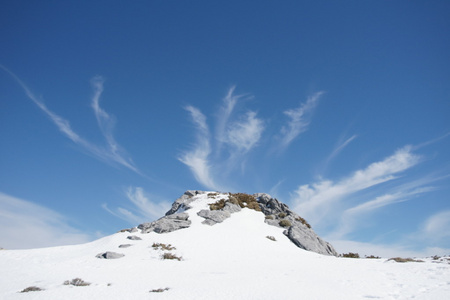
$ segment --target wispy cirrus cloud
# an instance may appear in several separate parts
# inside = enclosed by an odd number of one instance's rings
[[[340,139],[335,147],[331,153],[328,157],[326,161],[329,162],[336,157],[339,153],[343,151],[344,148],[348,146],[351,142],[357,138],[357,135],[354,135],[350,137],[345,139]]]
[[[298,135],[307,130],[311,120],[313,111],[317,105],[319,98],[325,93],[321,91],[316,93],[308,98],[306,102],[301,104],[298,108],[288,110],[283,113],[289,118],[287,125],[283,126],[280,132],[281,136],[280,149],[283,150],[289,146]]]
[[[381,209],[387,206],[402,202],[404,202],[422,194],[436,190],[436,187],[426,186],[419,186],[411,190],[402,186],[396,191],[378,196],[370,200],[347,209],[340,216],[337,228],[331,233],[328,235],[333,239],[341,239],[350,233],[361,227],[357,225],[370,215],[376,213],[376,211]]]
[[[143,188],[139,187],[135,187],[129,186],[125,191],[125,195],[128,200],[132,205],[126,208],[122,207],[118,207],[115,209],[110,209],[105,202],[101,207],[113,215],[126,221],[135,226],[136,225],[145,222],[149,222],[164,216],[165,212],[169,210],[171,203],[165,200],[161,201],[152,201],[150,196],[146,194]]]
[[[261,138],[264,127],[264,122],[260,119],[256,117],[256,112],[249,111],[242,120],[231,124],[227,133],[227,142],[234,147],[241,153],[245,153],[249,151],[256,146],[258,142]]]
[[[67,218],[59,213],[46,207],[0,192],[0,227],[4,229],[0,231],[0,247],[7,249],[20,249],[35,248],[55,246],[84,243],[93,239],[93,237],[76,229],[70,225]]]
[[[322,180],[312,184],[302,185],[296,190],[292,200],[297,211],[309,219],[313,223],[317,223],[321,220],[333,210],[336,204],[339,204],[342,199],[356,193],[374,186],[396,179],[398,173],[402,172],[414,166],[420,162],[420,156],[411,152],[411,146],[405,146],[383,160],[373,163],[364,169],[358,170],[351,175],[336,182],[329,180]]]
[[[256,112],[250,111],[247,112],[236,119],[232,119],[233,110],[238,100],[247,95],[234,95],[235,87],[232,87],[222,101],[222,105],[217,114],[215,136],[212,137],[205,116],[199,109],[189,105],[185,108],[190,114],[192,121],[196,128],[196,141],[190,150],[184,152],[177,158],[183,163],[189,167],[196,180],[204,186],[210,189],[220,190],[223,185],[218,186],[216,178],[218,173],[223,179],[223,174],[228,173],[230,168],[233,168],[238,160],[245,156],[248,152],[257,146],[264,130],[264,123],[262,119],[258,118]],[[214,138],[218,143],[213,148],[212,141]]]
[[[107,144],[106,148],[92,143],[83,138],[71,128],[70,122],[55,113],[48,108],[41,99],[36,96],[20,78],[4,66],[0,65],[0,67],[6,72],[22,87],[26,94],[49,118],[66,137],[76,144],[80,146],[90,154],[103,161],[109,163],[116,163],[125,167],[141,175],[142,174],[120,146],[114,139],[113,132],[115,122],[114,118],[104,111],[99,105],[100,97],[103,91],[103,78],[99,76],[94,77],[91,82],[94,89],[94,93],[91,104],[97,119],[99,127],[105,139]]]
[[[244,112],[235,111],[239,100],[253,98],[247,94],[235,94],[235,86],[232,86],[222,101],[221,106],[216,114],[214,136],[212,136],[205,117],[198,108],[189,106],[185,109],[190,113],[192,120],[196,127],[196,144],[189,150],[182,153],[178,158],[183,163],[189,167],[196,180],[204,186],[213,189],[221,189],[217,184],[220,180],[222,188],[227,177],[232,173],[236,179],[236,169],[240,168],[242,175],[245,171],[246,160],[253,149],[261,146],[268,122],[258,116],[256,111],[248,110]],[[288,123],[281,128],[281,135],[277,135],[276,147],[270,146],[266,148],[268,153],[277,148],[286,149],[297,136],[306,130],[311,120],[313,111],[319,99],[323,92],[317,92],[297,108],[288,110],[283,113],[289,117]],[[264,139],[271,142],[275,139]]]
[[[196,142],[192,147],[192,149],[181,154],[178,159],[183,163],[188,166],[198,182],[208,188],[214,189],[218,189],[218,187],[214,181],[211,171],[211,166],[209,160],[210,152],[211,154],[210,135],[209,128],[206,122],[206,117],[202,114],[200,110],[192,106],[188,106],[185,108],[190,114],[193,122],[196,126],[197,131],[196,138]]]
[[[434,243],[438,243],[443,241],[447,241],[447,246],[450,247],[450,243],[448,242],[450,239],[450,210],[444,210],[434,214],[427,219],[423,224],[421,229],[418,235],[423,239],[429,240]]]

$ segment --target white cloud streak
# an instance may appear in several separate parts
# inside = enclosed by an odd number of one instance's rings
[[[94,95],[92,101],[92,107],[96,116],[99,126],[108,145],[107,149],[103,148],[91,143],[83,138],[72,129],[68,120],[66,120],[50,110],[39,98],[35,96],[23,81],[6,67],[0,65],[0,67],[12,77],[23,89],[28,97],[44,112],[63,134],[73,142],[78,145],[98,159],[110,163],[117,163],[141,175],[143,175],[134,164],[130,158],[126,158],[124,152],[114,139],[112,132],[114,125],[114,119],[105,112],[99,105],[99,101],[103,88],[103,79],[99,76],[94,77],[92,83],[94,90]]]
[[[87,234],[83,233],[69,225],[67,219],[62,215],[50,209],[25,200],[14,197],[0,192],[0,229],[0,247],[7,249],[20,249],[35,248],[76,244],[84,243],[89,241],[93,238]]]
[[[357,135],[354,135],[349,138],[343,141],[339,141],[338,145],[337,145],[327,159],[327,162],[331,161],[334,158],[346,147],[355,139],[357,138]]]
[[[196,142],[191,150],[183,153],[178,159],[183,163],[189,167],[197,181],[206,187],[212,189],[217,189],[217,186],[212,177],[210,169],[209,156],[211,152],[209,129],[206,122],[206,117],[196,108],[192,106],[187,106],[185,109],[189,112],[195,125],[196,125],[197,131]]]
[[[165,212],[169,210],[170,206],[170,203],[166,201],[158,201],[160,202],[151,201],[150,198],[141,187],[129,187],[125,192],[127,199],[131,202],[132,206],[131,208],[127,208],[119,207],[117,209],[113,210],[108,207],[107,204],[103,204],[101,207],[113,215],[122,219],[126,221],[135,226],[141,223],[145,222],[149,222],[164,216]]]
[[[410,200],[413,197],[418,195],[436,190],[434,187],[418,187],[412,190],[403,190],[401,187],[399,191],[382,195],[348,209],[343,212],[340,218],[340,223],[336,230],[333,233],[329,234],[334,239],[341,239],[346,235],[358,229],[357,223],[365,219],[370,214],[386,206]]]
[[[333,182],[329,180],[323,180],[316,183],[304,185],[300,186],[296,191],[293,200],[295,206],[295,210],[309,219],[312,223],[316,223],[331,211],[333,205],[341,201],[342,198],[376,185],[395,179],[397,174],[410,168],[420,162],[420,156],[411,153],[411,146],[405,146],[397,151],[392,155],[381,161],[370,164],[367,168],[354,172],[352,175],[337,182]]]
[[[280,145],[281,149],[287,148],[296,137],[300,134],[307,130],[311,120],[312,113],[317,105],[318,101],[320,97],[324,92],[318,92],[308,98],[306,102],[302,104],[298,108],[285,111],[284,114],[289,117],[289,121],[287,125],[281,128],[281,140]]]
[[[421,235],[425,238],[434,241],[432,242],[437,242],[445,240],[448,241],[450,238],[450,210],[445,210],[435,214],[430,217],[424,222],[423,227],[421,231]]]
[[[264,128],[264,122],[256,117],[256,113],[251,111],[246,114],[246,115],[244,120],[236,122],[230,125],[229,129],[227,133],[227,141],[241,153],[245,153],[249,151],[256,146],[262,135]]]

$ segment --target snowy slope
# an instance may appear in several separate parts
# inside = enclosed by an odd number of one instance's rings
[[[211,226],[202,224],[203,218],[196,215],[199,210],[208,208],[207,203],[215,201],[203,194],[190,204],[193,208],[186,211],[192,223],[189,228],[163,234],[152,232],[147,234],[122,232],[82,245],[26,250],[0,250],[0,299],[244,299],[446,299],[450,299],[450,263],[434,263],[430,258],[422,263],[398,263],[384,259],[355,259],[326,256],[299,249],[282,233],[284,229],[264,224],[264,214],[245,208],[221,223]],[[125,254],[121,259],[98,259],[96,255],[107,250]],[[78,277],[92,284],[88,286],[63,285],[63,282]],[[167,251],[152,248],[153,243],[171,244],[177,250]],[[183,260],[162,260],[163,252],[171,252]],[[37,286],[45,290],[25,293],[18,293],[29,286]],[[128,240],[129,235],[136,235],[143,240]],[[127,248],[118,248],[122,244],[133,244]],[[170,288],[159,293],[149,291]],[[269,240],[266,236],[274,236],[276,241]]]

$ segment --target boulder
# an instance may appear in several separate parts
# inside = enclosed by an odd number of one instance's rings
[[[108,252],[101,253],[96,255],[97,258],[104,259],[116,259],[126,256],[123,254],[114,252],[106,251]]]
[[[202,210],[197,213],[200,217],[202,217],[206,219],[202,222],[203,224],[212,225],[223,222],[223,221],[231,216],[230,212],[221,210],[212,210],[214,211],[208,210]]]
[[[167,215],[153,222],[149,223],[144,223],[139,225],[138,228],[141,229],[141,233],[148,233],[153,231],[157,233],[165,233],[189,227],[192,221],[188,220],[189,216],[187,213],[177,213],[175,214]]]
[[[134,236],[128,236],[127,239],[134,240],[141,240],[143,239],[137,236],[133,235]]]
[[[280,225],[287,224],[291,224],[283,233],[298,247],[306,250],[315,252],[320,254],[337,256],[338,254],[332,246],[327,242],[323,240],[312,230],[310,225],[306,221],[293,211],[285,204],[267,194],[261,193],[254,195],[260,205],[262,211],[265,215],[269,215],[272,217],[264,219],[267,224],[283,228],[287,228]]]
[[[310,251],[312,251],[320,254],[337,256],[338,254],[332,246],[327,242],[326,242],[319,237],[310,229],[305,226],[292,226],[283,232],[292,242],[300,248]]]
[[[192,201],[194,201],[193,197],[200,194],[204,194],[207,192],[201,191],[196,191],[188,190],[179,198],[172,204],[172,206],[170,210],[166,212],[166,216],[174,214],[178,212],[178,213],[182,212],[191,208],[189,205]]]
[[[122,248],[127,248],[133,245],[130,244],[122,244],[117,247]]]

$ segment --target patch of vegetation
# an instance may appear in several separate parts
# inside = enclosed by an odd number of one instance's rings
[[[176,250],[176,248],[170,244],[158,243],[153,243],[152,247],[156,250],[156,249],[160,248],[159,249],[170,251],[171,250]]]
[[[242,208],[246,207],[257,211],[261,211],[259,204],[254,196],[248,194],[242,193],[236,193],[234,194],[230,193],[229,196],[229,200],[221,199],[214,203],[210,204],[209,203],[210,210],[220,210],[224,208],[227,202],[229,202],[233,204],[238,205]]]
[[[273,215],[265,215],[265,219],[268,219],[273,220],[274,219]]]
[[[387,260],[390,261],[392,260],[400,263],[413,262],[425,262],[422,260],[417,260],[410,258],[405,258],[397,257],[393,257],[395,258],[391,258]]]
[[[372,255],[368,256],[366,254],[365,258],[370,259],[381,259],[381,257]]]
[[[286,213],[282,212],[281,211],[278,215],[279,218],[284,218],[288,215]]]
[[[280,221],[279,224],[280,226],[284,227],[288,227],[292,226],[291,222],[288,220],[284,219]]]
[[[182,257],[179,257],[171,253],[164,253],[162,257],[162,259],[166,259],[175,260],[181,261],[182,259]]]
[[[266,236],[267,239],[274,241],[276,241],[275,237],[271,236]]]
[[[86,282],[80,278],[75,278],[70,281],[68,280],[64,281],[63,285],[83,286],[88,286],[92,283]]]
[[[162,288],[150,290],[150,293],[159,293],[169,290],[169,288],[165,287],[167,288],[162,289]]]
[[[342,257],[351,258],[360,258],[359,254],[357,253],[356,253],[348,252],[350,253],[342,254]]]
[[[210,210],[220,210],[224,208],[226,203],[225,199],[221,199],[216,202],[211,204],[209,204]]]
[[[299,218],[298,216],[295,220],[300,222],[304,225],[309,228],[311,228],[311,225],[303,218],[299,216]]]
[[[239,193],[231,194],[230,192],[230,202],[237,204],[242,208],[246,207],[257,211],[261,211],[259,204],[254,196],[247,194],[243,193]]]
[[[35,286],[32,286],[28,287],[21,291],[20,293],[23,293],[35,291],[40,291],[44,290],[40,288]]]

